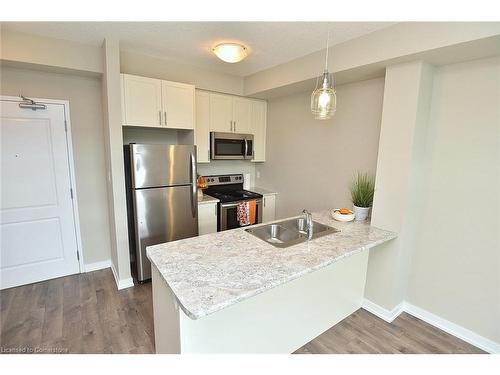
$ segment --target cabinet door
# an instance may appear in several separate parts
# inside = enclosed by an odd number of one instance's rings
[[[125,119],[123,125],[148,127],[162,127],[162,87],[161,80],[144,77],[122,74],[123,79],[122,92],[123,97],[122,101],[124,108],[123,112]]]
[[[165,127],[176,129],[194,129],[194,96],[195,94],[193,85],[167,81],[162,81],[163,116],[164,120],[163,123]]]
[[[212,204],[198,204],[198,219],[199,235],[217,232],[217,204],[216,203]]]
[[[250,133],[251,113],[251,105],[252,101],[246,98],[234,97],[233,100],[233,132],[238,133]]]
[[[274,194],[270,194],[268,195],[264,195],[263,198],[263,215],[262,219],[263,223],[268,222],[275,220],[275,207],[276,195]]]
[[[250,133],[254,134],[254,157],[252,161],[257,162],[265,162],[266,142],[267,112],[267,102],[254,100],[251,103],[251,118]]]
[[[210,161],[209,148],[209,138],[210,116],[210,104],[209,93],[196,90],[195,99],[195,144],[197,147],[197,163],[205,163]]]
[[[233,106],[233,99],[231,96],[222,94],[210,93],[210,131],[227,132],[232,132],[232,124],[233,118],[232,114]]]

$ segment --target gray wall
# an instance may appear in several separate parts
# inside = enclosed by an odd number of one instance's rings
[[[298,214],[304,207],[312,211],[336,207],[352,207],[347,186],[357,170],[375,174],[377,156],[384,83],[384,78],[378,78],[337,87],[338,108],[334,118],[324,121],[314,120],[310,111],[310,91],[302,93],[270,100],[268,106],[266,162],[256,165],[257,176],[256,185],[278,192],[277,207],[277,218]]]
[[[30,70],[13,68],[2,66],[1,71],[1,94],[16,96],[21,93],[26,96],[53,99],[69,100],[76,181],[84,260],[86,264],[110,259],[110,245],[106,180],[106,174],[103,137],[103,123],[100,79]]]
[[[435,70],[431,106],[425,150],[423,183],[420,192],[422,204],[417,211],[417,235],[411,260],[407,299],[411,303],[492,340],[500,342],[500,157],[500,57],[440,67]]]

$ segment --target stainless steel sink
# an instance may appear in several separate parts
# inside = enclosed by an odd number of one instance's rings
[[[307,231],[305,218],[297,218],[278,222],[253,228],[246,229],[247,232],[276,247],[283,248],[307,241]],[[312,239],[320,237],[325,235],[334,233],[339,231],[338,229],[313,221],[313,234]]]

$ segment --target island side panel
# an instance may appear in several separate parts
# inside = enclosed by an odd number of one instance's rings
[[[152,285],[153,307],[154,322],[155,348],[156,353],[171,354],[178,354],[181,352],[180,333],[179,308],[175,297],[156,267],[152,264]]]
[[[340,260],[326,267],[304,275],[299,278],[209,315],[196,320],[190,318],[180,309],[181,353],[289,353],[293,352],[360,308],[363,299],[369,249]]]

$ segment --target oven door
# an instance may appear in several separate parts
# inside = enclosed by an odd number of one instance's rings
[[[249,134],[223,133],[219,132],[211,132],[210,134],[211,160],[217,160],[252,159],[254,146],[253,143],[253,135]]]
[[[237,219],[237,207],[240,202],[236,202],[224,203],[219,203],[218,227],[217,228],[218,231],[222,231],[230,229],[240,228],[241,227]],[[262,223],[262,198],[254,200],[256,201],[256,224]]]

